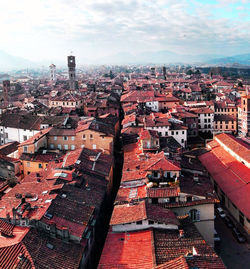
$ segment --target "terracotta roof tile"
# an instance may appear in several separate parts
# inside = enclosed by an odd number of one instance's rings
[[[6,247],[0,248],[0,268],[11,268],[30,269],[34,269],[35,267],[31,257],[24,244],[23,243],[19,243],[14,245]]]
[[[153,238],[153,234],[151,230],[147,230],[143,231],[140,231],[128,233],[115,233],[109,232],[107,237],[98,267],[98,269],[152,269],[155,265],[154,261]]]
[[[118,205],[114,207],[113,213],[111,218],[110,225],[116,225],[134,222],[148,219],[153,221],[162,222],[166,224],[171,224],[178,225],[179,223],[175,215],[171,210],[165,209],[159,206],[147,203],[144,201],[134,204],[132,204]]]
[[[230,200],[230,201],[236,205],[247,218],[250,218],[250,195],[249,197],[250,189],[250,176],[249,169],[245,165],[238,161],[233,157],[225,150],[220,146],[215,147],[209,152],[198,157],[204,166],[205,166],[209,173]],[[241,155],[247,148],[243,148],[240,152],[241,146],[235,145],[235,141],[234,139],[232,145],[230,148],[234,151]],[[229,145],[227,139],[221,141],[227,145]],[[243,158],[249,157],[246,154]]]
[[[160,198],[175,197],[179,196],[180,188],[178,187],[167,187],[165,188],[149,188],[147,191],[148,198]]]

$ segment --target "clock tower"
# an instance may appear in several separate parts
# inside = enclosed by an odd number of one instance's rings
[[[71,91],[75,91],[75,81],[76,77],[75,72],[75,65],[76,67],[75,60],[75,56],[71,56],[73,55],[69,56],[68,57],[68,64],[69,80],[69,86]]]

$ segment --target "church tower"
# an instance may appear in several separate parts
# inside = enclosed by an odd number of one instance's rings
[[[55,82],[56,80],[56,65],[52,64],[49,66],[50,70],[50,78],[51,82]]]
[[[73,55],[69,56],[68,57],[68,63],[69,79],[69,86],[71,91],[75,91],[75,78],[76,80],[75,68],[76,64],[75,63],[75,56],[71,56]]]

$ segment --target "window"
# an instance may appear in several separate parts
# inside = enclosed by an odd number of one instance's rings
[[[8,139],[8,133],[5,133],[5,138]]]
[[[174,135],[174,131],[173,132],[172,130],[171,135]]]
[[[184,139],[181,139],[181,143],[184,143]]]
[[[189,196],[186,198],[187,202],[191,202],[192,200],[192,196]]]
[[[156,178],[158,177],[158,172],[157,171],[153,171],[153,177]]]
[[[27,135],[23,135],[23,140],[26,141],[27,139]]]
[[[61,144],[58,144],[58,149],[60,149],[61,151],[62,146],[61,148]]]
[[[24,145],[23,150],[26,154],[28,152],[28,148],[29,147],[25,146]]]
[[[38,168],[42,169],[40,168],[42,168],[42,164],[40,162],[38,165]]]
[[[174,197],[170,197],[169,203],[170,202],[171,203],[175,203],[176,202],[176,198]]]
[[[75,139],[75,137],[73,136],[71,138],[73,142]]]
[[[30,167],[30,162],[27,162],[27,167]]]
[[[154,224],[154,221],[150,220],[148,220],[148,224],[150,225]]]
[[[192,221],[200,221],[200,211],[196,209],[193,209],[189,211],[189,217],[190,217]]]
[[[75,150],[75,145],[71,145],[71,150]]]
[[[176,131],[176,135],[178,135],[178,131]]]
[[[68,150],[68,145],[64,145],[64,149],[67,150]]]
[[[64,141],[67,141],[68,139],[67,135],[66,137],[65,135],[63,138]]]
[[[83,134],[82,139],[85,140],[86,140],[86,136],[87,135]]]
[[[184,131],[182,131],[182,134],[184,134]]]
[[[56,141],[57,140],[57,136],[54,136],[54,140]]]
[[[142,221],[137,221],[136,224],[138,225],[142,225]]]
[[[93,139],[93,134],[90,134],[90,139]]]
[[[54,149],[54,144],[50,144],[50,148],[53,149]]]
[[[96,144],[93,144],[93,149],[96,149]]]

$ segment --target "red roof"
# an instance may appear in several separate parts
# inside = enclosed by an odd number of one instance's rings
[[[6,235],[11,236],[13,235],[13,231],[14,225],[11,224],[0,219],[0,232],[1,232]]]
[[[250,174],[249,169],[245,165],[238,161],[233,157],[225,150],[220,146],[216,146],[211,151],[200,156],[199,158],[203,165],[205,166],[209,173],[226,195],[238,208],[247,218],[250,218]],[[223,140],[224,143],[228,142]]]
[[[168,187],[164,188],[150,188],[147,190],[147,194],[149,198],[160,198],[175,197],[179,196],[180,188],[178,187]]]
[[[109,232],[107,237],[101,257],[99,264],[98,269],[151,269],[155,266],[154,252],[153,241],[153,232],[150,230],[144,230],[142,231],[133,232],[127,233],[113,233]]]
[[[143,130],[140,134],[140,139],[142,140],[151,139],[151,137],[153,137],[158,138],[159,136],[158,137],[158,133],[157,131],[149,130]]]
[[[235,153],[250,163],[250,146],[241,142],[231,135],[229,134],[224,133],[217,135],[215,138],[215,140],[221,144],[223,144],[230,149]]]
[[[147,170],[153,171],[157,170],[168,171],[179,171],[182,169],[179,166],[175,165],[172,161],[168,160],[165,158],[164,153],[162,157],[162,158],[158,160],[157,161],[150,164],[148,166],[146,169]]]
[[[117,202],[129,201],[133,200],[142,199],[147,197],[147,190],[146,185],[142,185],[144,186],[140,186],[131,188],[122,188],[120,187],[117,194],[116,201]]]
[[[163,208],[159,206],[147,203],[143,201],[136,204],[130,204],[118,205],[114,207],[113,213],[111,218],[110,225],[116,225],[130,223],[134,222],[148,219],[149,220],[155,221],[162,222],[166,224],[170,224],[179,225],[179,223],[175,215],[172,211],[165,208]]]
[[[143,171],[123,171],[122,176],[121,182],[122,181],[123,182],[127,181],[131,181],[145,179],[147,175],[147,172]]]
[[[181,256],[177,258],[169,261],[163,264],[156,266],[155,269],[189,269],[189,267],[184,256]]]
[[[29,139],[25,141],[20,144],[19,143],[19,148],[20,146],[29,145],[35,143],[37,141],[49,132],[52,128],[51,126],[50,128],[44,129],[40,131]]]
[[[23,243],[19,243],[8,247],[0,248],[0,267],[3,268],[16,268],[31,269],[35,268],[34,264],[30,255]]]

